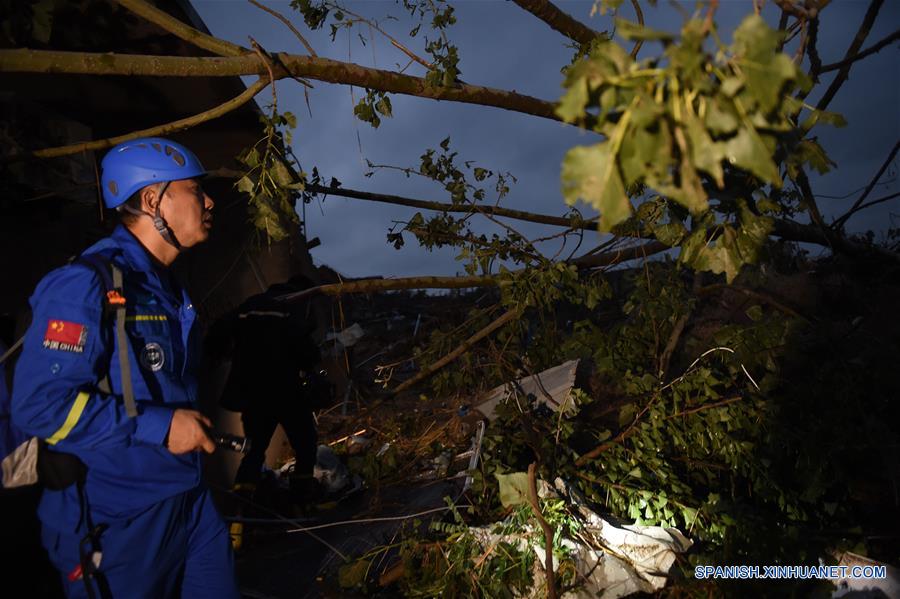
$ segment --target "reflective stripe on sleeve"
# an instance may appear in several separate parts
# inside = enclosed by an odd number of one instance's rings
[[[77,423],[82,414],[90,395],[89,393],[82,391],[76,397],[63,425],[50,437],[45,440],[49,445],[53,445],[66,438]]]

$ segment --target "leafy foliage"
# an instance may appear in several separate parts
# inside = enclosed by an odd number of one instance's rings
[[[252,221],[256,228],[266,234],[267,239],[278,241],[291,236],[291,228],[298,226],[299,220],[294,209],[297,194],[305,188],[304,180],[296,179],[292,171],[292,163],[288,157],[285,149],[291,142],[291,131],[280,129],[286,127],[293,128],[297,125],[295,116],[289,112],[281,114],[273,111],[271,115],[260,115],[266,135],[253,146],[244,150],[238,159],[248,170],[235,184],[236,188],[249,196],[249,210]]]
[[[622,38],[658,41],[665,47],[661,57],[637,62],[615,41],[599,40],[587,55],[566,70],[566,91],[556,112],[566,121],[588,127],[608,138],[599,144],[571,148],[562,165],[562,193],[569,205],[583,199],[601,212],[600,229],[609,232],[629,219],[635,209],[627,192],[632,188],[655,191],[660,197],[683,208],[690,219],[691,234],[674,239],[663,229],[661,242],[683,244],[681,260],[697,269],[725,274],[730,282],[744,264],[756,262],[760,245],[772,227],[762,212],[777,212],[782,180],[776,161],[785,156],[792,177],[805,162],[824,173],[832,164],[814,139],[798,141],[793,134],[798,103],[789,94],[792,89],[806,90],[811,83],[786,54],[777,51],[781,36],[756,15],[749,16],[736,29],[731,46],[719,46],[715,57],[704,49],[714,29],[700,20],[689,21],[678,36],[650,30],[618,18],[617,31]],[[687,218],[673,218],[667,224],[677,226]]]

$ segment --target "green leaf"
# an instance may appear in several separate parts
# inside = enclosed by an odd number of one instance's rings
[[[375,110],[379,113],[386,117],[391,118],[392,116],[392,107],[390,99],[387,95],[383,95],[375,104]]]
[[[675,38],[672,34],[647,27],[641,25],[621,18],[616,18],[615,23],[616,33],[621,37],[627,40],[661,41],[670,42]]]
[[[632,403],[628,403],[620,408],[618,416],[618,422],[620,429],[632,423],[637,412],[636,406]]]
[[[361,559],[348,564],[342,565],[338,571],[338,582],[341,587],[347,589],[356,587],[364,583],[371,563],[367,560]]]
[[[736,132],[739,124],[739,120],[731,102],[726,100],[722,100],[717,96],[710,101],[707,105],[707,110],[705,116],[705,122],[708,129],[714,134],[719,135],[730,134]]]
[[[743,74],[747,93],[755,99],[762,113],[767,114],[780,105],[782,100],[785,84],[797,78],[797,67],[788,56],[778,51],[778,46],[783,34],[771,28],[759,15],[752,14],[746,17],[735,32],[732,49]]]
[[[681,222],[671,222],[669,223],[653,226],[651,229],[654,235],[659,241],[668,246],[673,247],[680,243],[684,239],[687,234],[687,230]]]
[[[750,172],[765,181],[771,183],[777,187],[781,187],[781,179],[777,168],[771,157],[770,151],[755,130],[747,127],[742,127],[736,136],[727,141],[725,147],[725,154],[728,161],[732,164]]]
[[[745,313],[752,321],[756,322],[762,319],[763,314],[762,307],[758,305],[754,305],[747,309]]]
[[[686,130],[691,154],[691,159],[694,166],[710,175],[721,190],[724,186],[724,176],[721,163],[725,156],[725,147],[722,143],[714,142],[701,121],[690,113],[685,113]]]
[[[506,508],[528,503],[528,475],[524,472],[516,472],[508,474],[500,474],[495,472],[494,475],[498,481],[499,489],[499,493],[501,504]]]
[[[270,171],[272,177],[279,186],[287,186],[293,182],[293,178],[287,166],[280,160],[276,159]]]
[[[255,186],[254,182],[246,175],[237,181],[236,186],[239,191],[245,193],[252,193]]]
[[[589,97],[587,81],[583,78],[578,78],[570,83],[565,94],[564,94],[555,110],[556,114],[567,123],[573,123],[583,118]]]
[[[562,193],[566,202],[571,205],[581,199],[590,204],[601,213],[600,224],[600,231],[609,231],[612,227],[628,218],[631,212],[631,205],[625,192],[623,183],[614,157],[610,153],[609,142],[603,142],[593,146],[580,146],[570,149],[565,156],[562,167]]]

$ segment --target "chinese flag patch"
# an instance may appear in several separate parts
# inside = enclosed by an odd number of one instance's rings
[[[80,353],[84,351],[85,344],[87,337],[87,327],[81,324],[60,320],[50,320],[45,335],[43,342],[44,347],[50,349]]]

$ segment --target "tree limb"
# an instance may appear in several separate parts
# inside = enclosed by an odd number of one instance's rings
[[[199,48],[207,50],[217,55],[228,57],[240,56],[252,52],[247,49],[222,39],[211,36],[190,26],[143,0],[112,0],[148,21],[153,23],[165,30]]]
[[[896,253],[874,245],[860,243],[850,240],[829,228],[821,228],[815,225],[806,225],[788,220],[775,219],[773,233],[777,236],[790,241],[813,243],[819,245],[826,246],[855,258],[867,259],[877,257],[893,263],[900,264],[900,256]]]
[[[562,121],[555,113],[555,103],[510,91],[466,84],[457,84],[451,87],[431,86],[422,78],[325,58],[278,53],[272,55],[278,67],[274,73],[277,79],[292,76],[432,99],[496,107],[558,121]],[[253,53],[227,57],[183,57],[69,52],[14,49],[0,51],[0,73],[8,72],[102,75],[123,75],[200,77],[204,76],[227,77],[246,75],[267,75],[266,65]]]
[[[583,45],[588,45],[596,38],[605,34],[605,32],[598,32],[580,22],[561,10],[548,0],[512,0],[519,6],[544,22],[556,31]]]
[[[31,152],[31,156],[39,158],[52,158],[74,154],[84,151],[105,149],[126,141],[142,137],[163,136],[192,127],[204,122],[218,118],[248,102],[266,87],[267,83],[264,79],[260,78],[239,95],[232,99],[211,109],[192,116],[165,124],[106,139],[79,143],[59,147],[42,149]],[[11,162],[23,158],[29,154],[20,154],[9,157],[5,161]]]
[[[900,30],[897,30],[885,38],[866,49],[854,55],[837,62],[822,66],[818,72],[822,73],[840,69],[879,51],[890,44],[900,40]]]
[[[455,349],[414,376],[401,384],[393,390],[392,394],[395,395],[428,378],[442,368],[470,350],[473,345],[506,324],[518,318],[521,314],[520,309],[511,309],[471,336]]]
[[[859,49],[868,35],[871,28],[884,1],[885,0],[872,0],[869,6],[862,23],[845,55],[844,62],[858,53]],[[836,76],[816,106],[816,110],[825,110],[842,85],[847,80],[851,66],[853,61],[849,61],[845,65],[841,67]]]

